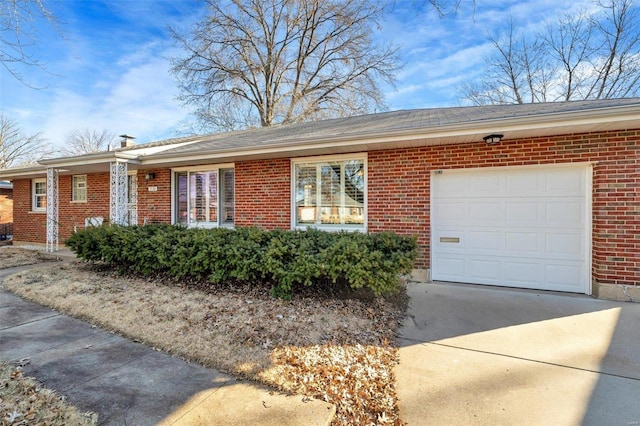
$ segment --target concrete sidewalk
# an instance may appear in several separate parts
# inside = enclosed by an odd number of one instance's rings
[[[285,396],[249,382],[240,381],[214,370],[189,363],[95,327],[42,306],[28,302],[21,298],[2,290],[0,285],[0,359],[12,361],[29,359],[24,368],[26,374],[35,377],[47,387],[67,396],[69,402],[83,411],[98,412],[100,425],[246,425],[329,425],[335,412],[335,406],[320,401],[304,399],[300,396]],[[12,273],[37,266],[31,266],[0,270],[0,279]]]
[[[476,424],[483,425],[639,425],[640,418],[640,304],[615,302],[593,299],[587,296],[457,284],[409,284],[410,310],[401,333],[400,362],[396,369],[400,417],[410,425]]]

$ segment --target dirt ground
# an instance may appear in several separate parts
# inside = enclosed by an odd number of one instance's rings
[[[359,424],[399,424],[393,367],[397,362],[397,348],[392,346],[407,305],[405,293],[387,299],[359,298],[309,293],[286,301],[272,298],[265,287],[246,284],[215,286],[171,281],[160,277],[144,278],[121,274],[117,270],[98,265],[59,262],[16,274],[5,279],[3,287],[17,294],[170,353],[237,376],[261,382],[286,392],[302,394],[336,404],[337,414],[334,425]],[[28,258],[28,253],[16,256]]]

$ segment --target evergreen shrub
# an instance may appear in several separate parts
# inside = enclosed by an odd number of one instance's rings
[[[415,237],[402,236],[389,232],[370,234],[355,232],[331,232],[312,229],[301,231],[276,230],[268,231],[256,228],[217,229],[189,228],[175,225],[157,224],[140,226],[106,225],[88,228],[75,233],[64,242],[80,259],[92,262],[103,262],[145,275],[160,273],[177,279],[188,278],[205,279],[213,283],[236,281],[270,283],[273,296],[290,299],[296,290],[305,286],[324,285],[345,285],[353,289],[367,288],[376,296],[397,291],[399,284],[399,276],[410,272],[417,255],[417,242]]]

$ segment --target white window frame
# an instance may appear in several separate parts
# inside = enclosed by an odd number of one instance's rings
[[[88,198],[88,190],[87,175],[72,175],[72,198],[71,202],[76,203],[86,203]],[[84,190],[84,196],[80,198],[80,190]],[[76,185],[80,183],[84,184],[84,187],[81,187],[81,185]]]
[[[353,153],[355,154],[334,155],[307,157],[296,158],[291,160],[291,209],[290,211],[291,229],[297,229],[302,230],[312,228],[330,231],[349,231],[366,232],[368,228],[368,157],[367,153]],[[296,167],[301,164],[337,162],[344,161],[351,161],[354,160],[362,160],[364,167],[364,202],[363,211],[364,219],[363,224],[297,224],[296,187]]]
[[[46,188],[47,178],[38,178],[36,179],[32,179],[32,211],[35,212],[42,212],[42,213],[46,212],[47,192]],[[36,189],[37,183],[44,183],[44,193],[38,194],[36,193]],[[37,201],[39,197],[44,198],[45,202],[45,207],[37,207]]]
[[[177,173],[186,172],[188,177],[190,172],[216,171],[218,180],[217,185],[218,198],[217,203],[217,222],[195,222],[185,224],[189,227],[193,227],[214,228],[219,227],[234,228],[236,216],[235,207],[235,163],[222,163],[224,164],[206,165],[191,167],[180,167],[171,169],[171,223],[174,224],[180,223],[177,220],[177,201],[178,197],[177,190]],[[221,187],[220,183],[221,175],[220,171],[226,169],[234,169],[234,185],[233,189],[234,195],[234,223],[224,223],[222,220],[222,199],[220,191]],[[186,209],[189,211],[189,204]]]

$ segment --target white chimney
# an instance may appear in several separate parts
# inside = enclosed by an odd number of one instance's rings
[[[135,137],[125,134],[118,136],[122,138],[121,143],[121,148],[123,148],[135,146],[135,142],[134,141]]]

